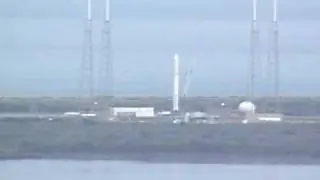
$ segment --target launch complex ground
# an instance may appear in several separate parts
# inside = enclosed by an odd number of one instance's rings
[[[63,113],[77,110],[93,103],[87,99],[69,98],[41,98],[0,98],[0,109],[1,113],[0,124],[0,159],[4,160],[15,159],[45,159],[110,160],[135,160],[147,162],[172,162],[195,163],[218,163],[303,164],[320,164],[320,147],[318,142],[320,138],[320,120],[319,116],[320,98],[282,98],[281,109],[285,116],[282,122],[272,122],[240,124],[242,118],[228,119],[232,113],[236,114],[238,104],[243,101],[243,97],[230,97],[226,98],[212,97],[195,97],[187,99],[181,101],[181,109],[188,111],[199,111],[208,113],[212,115],[220,115],[221,119],[215,120],[213,124],[194,123],[179,125],[172,124],[170,117],[160,117],[148,118],[149,123],[140,123],[142,119],[117,121],[102,120],[96,121],[84,118],[80,119],[76,118],[64,117]],[[172,108],[171,99],[164,97],[134,97],[130,98],[113,98],[112,105],[122,107],[154,107],[156,111],[168,110]],[[96,98],[94,102],[99,102],[95,108],[94,112],[103,114],[106,106],[108,98]],[[255,103],[259,109],[267,101],[256,98]],[[313,124],[306,123],[306,116],[314,116]],[[272,104],[272,99],[268,99],[268,103]],[[226,105],[221,107],[222,101]],[[289,115],[292,119],[286,119]],[[295,116],[295,120],[291,117]]]
[[[185,113],[200,112],[207,115],[204,117],[198,117],[198,120],[204,119],[211,124],[220,123],[241,123],[244,117],[243,113],[239,112],[238,108],[239,104],[245,100],[245,97],[194,97],[182,98],[180,104],[181,112],[175,114],[165,115],[158,115],[162,112],[170,112],[172,108],[172,99],[169,97],[135,97],[119,98],[97,97],[93,99],[72,97],[56,98],[45,97],[29,98],[6,98],[4,97],[0,99],[0,119],[31,119],[58,120],[77,119],[74,117],[65,115],[66,112],[78,112],[90,108],[90,113],[95,113],[101,122],[147,122],[155,123],[172,122],[172,118],[184,118]],[[257,114],[267,115],[277,113],[282,115],[283,123],[316,123],[320,122],[320,98],[314,97],[281,97],[280,108],[281,112],[275,112],[276,102],[274,98],[261,97],[263,98],[257,98],[253,101],[257,107]],[[111,107],[147,107],[155,109],[154,116],[150,117],[143,117],[126,116],[117,117],[118,121],[109,121]],[[127,121],[129,119],[132,121]]]

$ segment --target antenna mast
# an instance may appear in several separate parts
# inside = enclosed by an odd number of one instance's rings
[[[250,68],[250,75],[248,85],[248,96],[251,100],[253,99],[255,95],[254,90],[255,92],[255,65],[257,57],[257,52],[258,38],[259,36],[257,26],[257,0],[253,0],[252,15],[251,29],[250,40],[251,38],[250,45],[250,60],[249,64]]]
[[[87,11],[87,23],[85,31],[82,56],[81,70],[81,74],[80,87],[84,95],[88,95],[90,99],[92,99],[94,94],[93,83],[93,57],[92,36],[92,5],[91,0],[88,0]]]
[[[111,97],[113,96],[113,66],[112,57],[111,36],[111,8],[110,4],[111,4],[110,0],[105,0],[104,16],[104,20],[102,34],[102,55],[100,67],[100,88],[102,95],[105,95]]]

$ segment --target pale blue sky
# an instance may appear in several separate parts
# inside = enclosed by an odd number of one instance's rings
[[[181,56],[181,64],[183,69],[196,59],[190,90],[190,95],[245,95],[245,85],[247,78],[246,68],[249,55],[249,33],[251,10],[250,0],[199,0],[195,1],[183,0],[113,0],[113,38],[115,81],[116,93],[120,95],[142,94],[149,95],[171,95],[172,56],[174,52],[179,52]],[[1,94],[8,95],[68,95],[77,93],[86,8],[86,0],[6,0],[0,0],[0,20],[2,28],[0,30],[0,53],[1,63],[0,70]],[[319,95],[320,89],[320,82],[317,81],[320,63],[320,2],[316,0],[280,0],[280,19],[281,87],[283,94]],[[267,35],[270,28],[271,10],[271,0],[260,0],[259,8],[260,50],[261,60],[266,60]],[[94,16],[94,31],[95,61],[98,62],[100,57],[99,51],[103,14],[103,0],[93,0]],[[266,80],[258,76],[258,93],[265,93]]]

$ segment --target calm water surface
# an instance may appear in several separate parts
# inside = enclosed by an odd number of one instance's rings
[[[264,165],[221,165],[199,164],[152,164],[135,162],[117,161],[62,161],[40,160],[17,160],[15,161],[4,161],[0,162],[0,179],[3,180],[85,180],[99,180],[103,179],[124,180],[134,179],[139,180],[200,180],[212,180],[214,179],[229,180],[301,180],[305,179],[312,180],[320,179],[320,166],[316,166]]]

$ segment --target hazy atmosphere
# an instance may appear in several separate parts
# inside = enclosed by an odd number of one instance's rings
[[[180,54],[182,68],[189,67],[192,61],[196,60],[190,91],[190,95],[241,95],[245,94],[247,75],[247,63],[249,56],[249,36],[251,13],[251,0],[199,0],[195,1],[175,0],[112,0],[112,33],[116,95],[171,95],[172,56],[176,51]],[[86,0],[27,0],[0,0],[0,20],[1,24],[0,35],[0,78],[1,86],[0,95],[73,95],[78,92],[82,46],[84,33],[86,10]],[[317,95],[320,90],[320,84],[318,80],[318,68],[320,64],[320,11],[320,2],[316,0],[280,0],[280,30],[281,90],[284,95]],[[259,70],[265,69],[266,51],[271,23],[271,0],[261,0],[259,5],[260,57]],[[101,55],[101,35],[103,15],[103,0],[93,0],[95,63],[99,62]],[[258,92],[262,94],[268,91],[266,79],[262,74],[267,73],[258,73]]]

